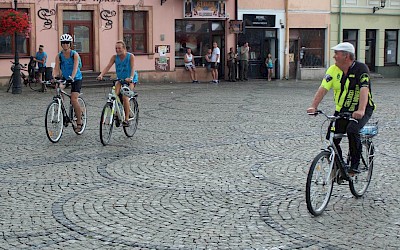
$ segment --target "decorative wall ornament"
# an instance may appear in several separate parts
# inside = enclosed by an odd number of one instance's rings
[[[100,12],[100,16],[102,20],[106,21],[106,23],[104,27],[104,30],[108,30],[112,29],[113,20],[108,19],[115,16],[116,15],[116,11],[112,10],[103,10]]]
[[[143,7],[144,3],[144,0],[139,0],[137,4],[135,5],[134,6],[134,10],[137,11],[139,10],[139,7]]]
[[[44,25],[43,23],[44,28],[41,30],[46,29],[51,29],[53,25],[51,24],[53,23],[51,19],[47,18],[56,14],[56,10],[54,9],[48,10],[50,9],[44,9],[42,8],[38,10],[37,14],[40,19],[44,20]]]

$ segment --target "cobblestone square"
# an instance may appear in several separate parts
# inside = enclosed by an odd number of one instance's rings
[[[330,203],[322,216],[314,217],[308,213],[305,201],[305,184],[309,164],[324,144],[320,140],[322,117],[308,117],[306,111],[319,85],[319,81],[263,81],[211,84],[138,84],[140,115],[138,130],[132,138],[126,138],[121,127],[114,129],[110,145],[104,147],[99,140],[99,119],[109,88],[104,86],[93,88],[83,87],[83,96],[88,106],[88,126],[83,135],[77,136],[70,126],[66,128],[60,141],[54,145],[47,139],[44,124],[45,111],[52,98],[53,92],[42,93],[34,92],[25,86],[21,95],[12,95],[1,88],[0,97],[1,110],[0,141],[0,249],[277,249],[400,249],[400,200],[399,196],[400,136],[400,79],[380,79],[373,79],[373,96],[378,108],[374,115],[379,121],[379,134],[374,141],[377,150],[372,181],[365,196],[357,200],[351,195],[348,185],[335,185]],[[334,109],[332,91],[325,98],[320,108],[330,113]]]

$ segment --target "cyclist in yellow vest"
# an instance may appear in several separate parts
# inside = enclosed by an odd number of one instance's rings
[[[335,133],[347,133],[349,141],[349,145],[351,161],[349,172],[351,174],[359,173],[358,167],[360,163],[360,156],[362,147],[359,132],[362,127],[368,122],[375,108],[375,105],[372,99],[371,89],[371,85],[368,67],[364,64],[355,60],[355,48],[351,43],[343,42],[331,48],[334,52],[335,65],[329,67],[321,84],[314,97],[312,104],[307,110],[308,113],[314,113],[327,92],[332,88],[334,92],[334,100],[336,105],[335,114],[346,112],[351,113],[352,117],[359,122],[342,119],[337,120],[335,129]],[[334,142],[341,156],[340,143],[341,139],[334,139]]]

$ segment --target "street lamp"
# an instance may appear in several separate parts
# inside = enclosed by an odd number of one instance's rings
[[[373,7],[373,13],[374,13],[379,10],[384,8],[385,6],[385,4],[386,0],[380,0],[380,7]]]
[[[13,79],[13,83],[12,94],[20,94],[22,93],[21,78],[20,72],[21,68],[19,62],[18,50],[17,43],[17,32],[15,32],[14,35],[14,43],[15,51],[14,66]],[[17,10],[17,0],[14,0],[14,5],[16,12]]]

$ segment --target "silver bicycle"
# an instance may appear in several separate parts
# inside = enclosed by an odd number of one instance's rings
[[[119,128],[123,123],[125,119],[125,113],[124,108],[119,96],[115,93],[115,85],[117,81],[122,81],[119,79],[115,79],[117,80],[113,80],[113,86],[108,96],[107,102],[103,108],[101,115],[100,124],[100,140],[103,145],[107,145],[110,141],[114,125]],[[132,137],[135,133],[137,129],[139,118],[139,106],[137,101],[138,93],[131,91],[127,85],[122,82],[121,94],[129,97],[129,126],[123,126],[123,131],[127,137]]]

